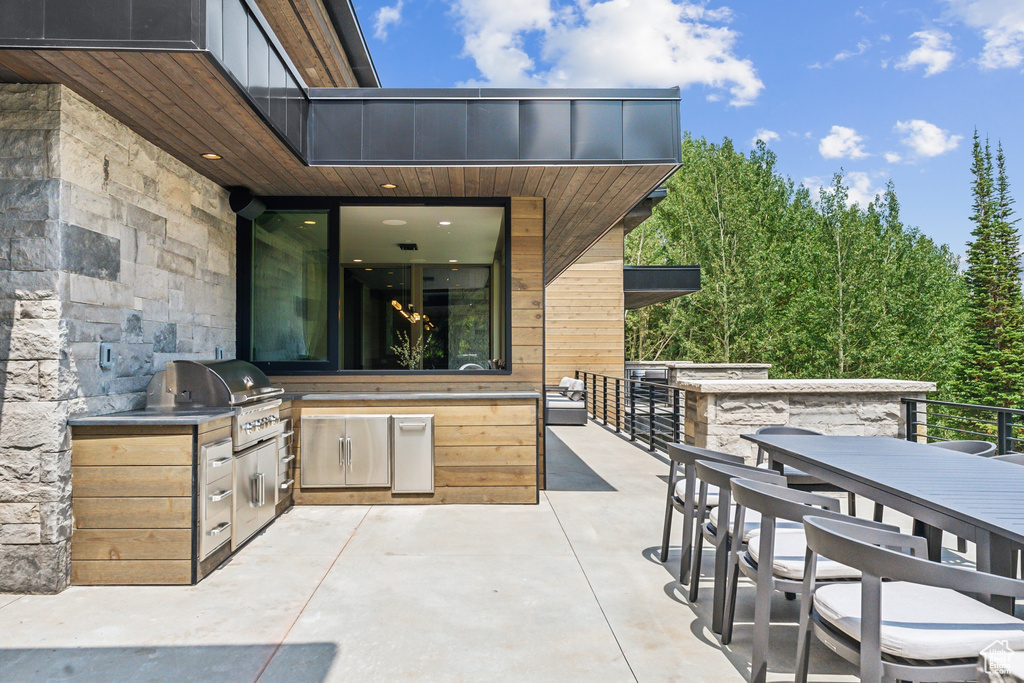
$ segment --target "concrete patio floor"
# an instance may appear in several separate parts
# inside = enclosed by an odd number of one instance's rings
[[[351,681],[745,681],[749,665],[753,587],[741,587],[734,642],[723,649],[709,630],[710,582],[695,605],[689,604],[673,577],[679,562],[677,546],[666,566],[657,561],[667,463],[593,424],[549,429],[549,485],[536,506],[426,506],[296,507],[280,518],[226,565],[195,587],[73,587],[56,596],[0,596],[0,681]],[[797,604],[777,596],[772,638],[771,679],[792,680]],[[817,645],[811,660],[814,681],[855,680],[854,669]],[[703,574],[710,574],[714,552],[706,549]]]

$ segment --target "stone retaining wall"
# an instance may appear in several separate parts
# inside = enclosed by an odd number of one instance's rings
[[[689,380],[731,379],[767,379],[771,364],[748,363],[696,363],[688,361],[626,361],[627,374],[630,370],[668,370],[668,384],[676,385]]]
[[[872,435],[906,437],[906,426],[901,397],[926,398],[926,393],[935,390],[935,383],[883,380],[716,380],[683,382],[679,385],[685,390],[685,439],[689,444],[743,456],[752,464],[756,458],[756,448],[740,437],[765,426],[786,425],[807,428],[833,435]]]
[[[58,85],[0,84],[0,505],[0,592],[56,592],[68,585],[72,523],[69,415],[81,412],[113,412],[143,405],[147,381],[169,358],[211,357],[217,344],[232,358],[235,350],[235,230],[224,190],[146,141],[74,93]],[[113,343],[114,367],[99,368],[99,343]]]

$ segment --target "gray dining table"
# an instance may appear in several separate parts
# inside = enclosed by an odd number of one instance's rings
[[[1008,577],[1016,574],[1015,549],[1024,543],[1024,466],[972,455],[937,449],[925,444],[887,437],[788,435],[751,435],[742,436],[764,449],[775,467],[787,465],[800,469],[810,475],[903,513],[920,522],[924,533],[933,543],[943,530],[977,543],[976,563],[978,570]],[[1012,610],[1013,600],[996,596],[991,603],[1007,611]]]

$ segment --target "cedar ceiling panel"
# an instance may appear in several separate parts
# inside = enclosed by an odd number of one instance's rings
[[[256,3],[292,61],[309,87],[356,87],[357,82],[332,23],[321,0],[256,0]]]
[[[204,53],[169,53],[150,51],[0,50],[0,69],[28,82],[64,84],[198,172],[224,186],[242,185],[261,195],[398,197],[403,196],[443,197],[448,196],[485,197],[517,195],[544,197],[547,201],[545,279],[549,283],[598,240],[676,167],[672,165],[548,166],[474,166],[470,167],[386,166],[310,167],[297,158]],[[223,155],[220,161],[206,161],[199,156],[210,151]],[[386,190],[379,185],[393,182],[398,189]]]

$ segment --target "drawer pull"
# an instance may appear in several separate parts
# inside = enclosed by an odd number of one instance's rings
[[[222,466],[232,461],[234,456],[227,456],[222,458],[216,459],[209,461],[208,466],[211,468],[217,468]]]
[[[288,431],[280,434],[279,436],[286,439],[291,437],[294,435],[294,431]]]
[[[233,490],[229,489],[227,490],[222,490],[215,494],[210,495],[210,502],[218,502],[229,496],[232,496]]]
[[[295,459],[296,455],[292,454],[281,458],[280,461],[282,464],[286,464],[290,462]]]
[[[223,522],[213,529],[209,530],[209,535],[213,537],[217,536],[231,527],[231,522]]]
[[[416,423],[399,423],[399,428],[402,430],[410,430],[421,431],[426,429],[426,423],[422,422],[418,422]]]
[[[281,484],[280,486],[280,490],[288,490],[294,483],[294,479],[289,479]]]

